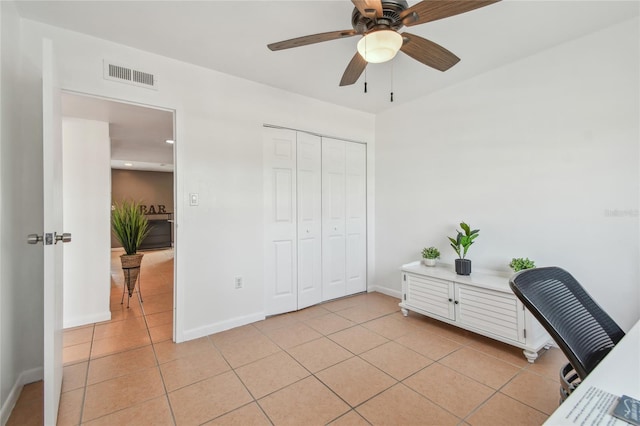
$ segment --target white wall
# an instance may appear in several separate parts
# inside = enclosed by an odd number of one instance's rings
[[[262,271],[263,260],[262,191],[262,125],[266,123],[295,128],[371,143],[374,138],[374,116],[310,99],[241,79],[90,37],[29,21],[24,21],[27,59],[38,64],[41,37],[45,35],[53,40],[61,65],[60,76],[63,89],[134,102],[176,110],[176,214],[177,340],[189,339],[262,318],[264,301]],[[102,62],[104,58],[158,74],[160,90],[156,91],[102,79]],[[188,193],[199,193],[200,205],[195,207],[188,206]],[[243,276],[245,285],[241,290],[234,290],[234,276]],[[372,163],[368,173],[374,173]],[[370,192],[374,188],[371,179]]]
[[[0,5],[1,110],[0,115],[0,195],[0,418],[0,425],[5,423],[23,385],[42,378],[43,342],[43,245],[26,245],[26,236],[30,233],[42,233],[42,198],[41,89],[36,75],[29,75],[29,64],[20,62],[20,20],[12,2],[2,1]],[[34,104],[40,104],[39,109],[29,108],[27,97]]]
[[[109,123],[97,121],[65,117],[62,123],[63,147],[63,188],[64,194],[63,213],[64,231],[72,233],[72,242],[64,245],[64,310],[63,316],[65,328],[109,320],[111,316],[109,305],[110,287],[110,207],[111,183]]]
[[[506,269],[511,257],[530,257],[539,266],[558,265],[570,271],[625,330],[640,317],[639,268],[639,77],[638,18],[562,45],[378,115],[376,119],[376,282],[388,292],[400,294],[399,265],[419,258],[422,247],[434,245],[440,248],[443,263],[453,263],[455,256],[445,237],[454,235],[458,223],[463,220],[482,232],[468,253],[474,268]]]

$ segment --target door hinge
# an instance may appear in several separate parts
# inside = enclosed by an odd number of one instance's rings
[[[526,340],[527,335],[526,330],[527,329],[523,329],[523,335]]]
[[[403,297],[403,298],[406,302],[407,299],[406,294],[404,294]]]
[[[403,274],[403,281],[407,282],[406,281],[406,274]]]

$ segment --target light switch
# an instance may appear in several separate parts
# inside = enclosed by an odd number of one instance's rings
[[[189,194],[190,200],[190,206],[197,206],[199,203],[199,197],[198,193],[191,193]]]

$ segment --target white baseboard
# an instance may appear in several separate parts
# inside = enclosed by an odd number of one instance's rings
[[[245,325],[266,319],[265,318],[264,312],[257,313],[235,318],[212,324],[184,331],[182,335],[184,339],[183,341],[188,341],[233,328]]]
[[[69,328],[81,326],[111,320],[111,314],[110,310],[102,313],[85,316],[72,318],[64,318],[63,324],[63,328]]]
[[[24,371],[18,376],[12,388],[2,406],[0,410],[0,425],[4,425],[6,424],[15,405],[18,399],[24,385],[38,381],[43,379],[43,368],[41,367],[36,368]]]
[[[400,299],[402,298],[402,294],[401,291],[388,288],[389,287],[375,286],[370,286],[367,291],[369,292],[373,292],[373,291],[381,293],[395,298]]]
[[[235,318],[204,326],[184,331],[182,335],[183,339],[178,342],[187,341],[195,339],[226,330],[266,319],[264,312],[259,312],[252,314]],[[370,286],[367,291],[371,292],[375,291],[401,300],[401,291],[391,289],[386,287],[376,286]]]

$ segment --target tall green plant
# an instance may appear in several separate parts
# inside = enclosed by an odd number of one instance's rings
[[[460,226],[464,232],[464,235],[461,231],[457,231],[457,235],[455,239],[451,237],[448,237],[451,246],[457,254],[460,259],[464,259],[470,246],[473,244],[474,240],[478,237],[479,233],[479,229],[473,230],[465,222],[461,222]]]
[[[148,234],[150,229],[147,218],[142,212],[140,203],[132,201],[125,201],[121,203],[115,203],[112,213],[112,231],[125,250],[127,255],[135,254],[144,239]]]

